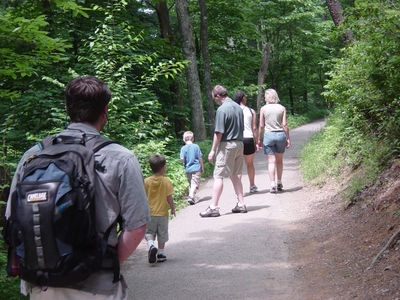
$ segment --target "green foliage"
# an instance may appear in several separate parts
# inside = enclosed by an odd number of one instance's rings
[[[144,39],[141,32],[135,34],[135,29],[124,17],[126,3],[122,2],[110,5],[106,7],[94,6],[94,10],[104,12],[105,17],[84,42],[86,46],[79,57],[79,68],[92,69],[92,73],[106,82],[112,91],[112,100],[109,105],[109,135],[129,147],[144,140],[155,139],[168,135],[171,130],[171,125],[166,115],[162,113],[162,105],[150,88],[162,78],[171,80],[183,71],[187,62],[160,60],[157,53],[146,53],[145,49],[141,49],[141,43]]]
[[[0,51],[0,77],[4,80],[8,78],[16,79],[18,75],[22,77],[31,76],[38,66],[51,64],[64,59],[60,54],[66,50],[65,40],[55,39],[48,36],[48,32],[43,30],[48,24],[45,20],[45,16],[41,15],[32,19],[28,19],[21,17],[14,17],[11,13],[1,14],[0,10],[0,47],[3,51]],[[0,94],[0,97],[4,97],[6,91],[3,90]]]
[[[380,171],[387,166],[393,156],[391,145],[378,140],[368,132],[362,132],[357,130],[353,127],[349,127],[342,116],[337,113],[328,118],[326,127],[320,132],[314,135],[308,144],[302,149],[300,157],[301,161],[301,169],[304,179],[314,184],[324,184],[328,179],[342,180],[343,176],[347,176],[349,172],[353,174],[342,197],[351,202],[355,195],[366,186],[373,182]]]
[[[398,70],[400,66],[400,60],[398,54],[400,50],[400,41],[397,34],[400,23],[400,11],[397,3],[391,2],[378,2],[362,0],[356,2],[355,8],[350,11],[347,23],[343,25],[343,29],[350,28],[357,40],[342,51],[342,56],[334,60],[334,66],[329,75],[331,79],[326,86],[327,90],[325,95],[328,100],[335,103],[338,109],[343,113],[343,117],[349,126],[353,127],[362,132],[367,131],[377,139],[391,141],[394,148],[398,152],[400,148],[400,132],[398,128],[400,124],[400,111],[399,107],[400,101],[399,97],[400,89],[399,83],[400,77]]]
[[[276,89],[282,99],[289,99],[292,97],[293,102],[297,102],[306,95],[313,95],[323,102],[325,100],[318,95],[322,92],[325,79],[326,66],[322,62],[329,57],[329,33],[333,27],[332,22],[324,21],[320,18],[324,13],[324,4],[320,1],[306,0],[308,1],[286,0],[284,1],[263,1],[259,3],[257,10],[260,16],[259,21],[260,34],[262,34],[264,44],[268,42],[271,44],[271,49],[267,77],[267,85]]]
[[[324,94],[328,101],[335,103],[335,113],[330,119],[327,128],[302,150],[302,169],[305,175],[306,179],[323,182],[330,174],[338,175],[341,173],[352,175],[342,196],[350,204],[359,191],[374,181],[378,173],[395,157],[399,155],[400,147],[400,133],[398,129],[400,124],[399,94],[400,90],[399,85],[400,76],[397,71],[400,66],[400,60],[397,55],[400,49],[400,41],[397,34],[400,23],[400,11],[397,3],[389,1],[375,1],[360,0],[355,3],[355,7],[348,10],[346,22],[342,24],[340,34],[350,29],[356,40],[341,50],[341,56],[332,60],[332,69],[328,74],[330,78]]]
[[[315,184],[322,184],[329,178],[336,178],[340,173],[340,167],[342,163],[339,153],[341,149],[340,144],[342,141],[342,134],[340,124],[338,119],[332,117],[327,120],[327,123],[324,129],[318,133],[313,135],[309,142],[303,148],[300,155],[301,165],[301,170],[306,181],[310,181]]]
[[[30,297],[26,297],[19,293],[20,289],[19,285],[20,281],[19,277],[8,277],[6,272],[7,256],[7,252],[3,251],[0,251],[0,289],[2,294],[1,298],[3,299],[18,300],[23,299],[27,299]],[[0,249],[4,249],[4,243],[2,239],[0,239]],[[4,205],[4,202],[0,201],[0,205]]]

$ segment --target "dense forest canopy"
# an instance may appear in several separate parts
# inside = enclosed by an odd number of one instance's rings
[[[129,146],[148,139],[180,135],[182,131],[190,129],[193,117],[190,113],[189,97],[184,70],[190,64],[182,55],[183,40],[175,5],[173,1],[58,1],[12,0],[4,2],[0,8],[1,26],[0,92],[2,109],[1,119],[4,143],[8,151],[24,151],[30,143],[47,134],[55,132],[65,125],[65,114],[62,99],[63,86],[75,75],[95,75],[107,82],[113,93],[108,134]],[[325,83],[324,74],[327,70],[322,62],[330,56],[329,37],[334,24],[330,21],[325,20],[326,8],[323,1],[207,1],[208,27],[208,50],[210,54],[210,75],[212,84],[224,84],[232,94],[237,88],[248,92],[251,105],[255,107],[257,94],[257,74],[261,64],[264,45],[270,42],[271,48],[265,86],[272,86],[279,91],[282,99],[291,100],[296,113],[301,112],[301,101],[314,101],[319,105],[324,105],[324,100],[320,95]],[[197,60],[199,86],[204,87],[204,71],[200,35],[201,28],[199,4],[189,0],[188,6],[192,23],[192,34],[195,46],[192,50]],[[206,91],[202,88],[203,107],[207,119],[205,97]]]
[[[8,0],[1,3],[0,10],[0,114],[3,160],[4,165],[14,164],[22,152],[47,134],[53,134],[63,128],[67,122],[62,94],[65,84],[75,76],[94,75],[104,80],[111,88],[112,94],[107,135],[131,149],[143,144],[159,141],[166,149],[180,139],[183,130],[193,130],[200,140],[209,137],[215,106],[209,96],[211,86],[217,84],[226,86],[231,96],[237,90],[242,90],[248,95],[249,105],[258,111],[263,90],[268,87],[275,88],[290,114],[301,114],[315,108],[334,107],[341,112],[346,124],[364,132],[373,132],[376,138],[395,138],[398,145],[399,105],[398,94],[399,6],[392,1],[282,0],[267,1],[201,0],[197,1],[125,0],[121,1],[81,0],[70,1]],[[339,21],[333,23],[334,16],[340,16]],[[344,37],[351,33],[351,40]]]

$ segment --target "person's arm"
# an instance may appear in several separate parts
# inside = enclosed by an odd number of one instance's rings
[[[146,224],[139,227],[138,228],[128,231],[123,231],[120,235],[118,241],[118,260],[121,265],[136,249],[139,244],[143,238],[146,230]]]
[[[262,107],[260,111],[259,127],[258,138],[257,144],[258,144],[261,149],[262,146],[262,135],[264,131],[265,124],[263,123],[265,122],[264,117],[264,107]]]
[[[204,168],[203,161],[202,157],[199,158],[199,162],[201,166],[201,168],[200,173],[204,173]]]
[[[174,203],[172,195],[168,195],[170,196],[167,196],[167,201],[169,205],[171,210],[171,214],[174,214],[172,215],[176,216]]]
[[[123,220],[122,231],[118,238],[118,258],[120,263],[126,260],[137,248],[144,236],[146,229],[146,225],[150,218],[149,206],[144,184],[143,175],[139,163],[135,156],[132,154],[120,164],[115,163],[115,160],[109,160],[106,166],[110,168],[119,168],[115,170],[115,174],[122,174],[118,177],[119,183],[117,198],[121,210],[114,212],[120,214]],[[106,201],[107,197],[103,200]]]
[[[286,148],[289,148],[290,146],[290,141],[289,130],[286,117],[286,109],[287,108],[283,107],[283,114],[282,123],[283,129],[286,135]]]
[[[180,158],[183,164],[184,166],[185,164],[185,158],[184,147],[182,147],[180,153]]]
[[[260,151],[259,150],[259,145],[257,140],[258,138],[257,132],[256,117],[255,111],[252,109],[251,108],[252,118],[252,125],[251,123],[252,128],[253,138],[256,143],[256,152]]]
[[[221,141],[223,134],[224,133],[219,132],[215,132],[214,135],[212,147],[210,152],[208,156],[208,158],[209,162],[213,163],[213,160],[215,152]]]

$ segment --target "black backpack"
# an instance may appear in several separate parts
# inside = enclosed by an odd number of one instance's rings
[[[95,161],[95,153],[103,147],[115,142],[100,135],[87,137],[83,131],[81,137],[62,136],[48,137],[42,140],[39,145],[42,149],[38,154],[27,158],[23,164],[23,170],[11,199],[11,214],[7,221],[3,231],[4,239],[9,246],[7,273],[11,276],[17,276],[26,281],[44,287],[66,287],[86,279],[91,274],[103,268],[104,262],[108,259],[108,268],[114,269],[114,283],[120,279],[116,247],[107,246],[107,242],[112,226],[107,231],[101,239],[96,230],[94,193],[96,178],[96,172],[105,172],[104,167]]]

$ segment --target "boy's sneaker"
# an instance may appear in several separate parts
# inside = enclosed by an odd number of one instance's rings
[[[250,186],[250,193],[254,193],[257,192],[258,188],[255,184],[254,186]]]
[[[280,182],[277,186],[277,190],[280,191],[282,191],[283,190],[283,186]]]
[[[236,206],[232,209],[232,213],[246,213],[248,212],[246,206],[247,205],[239,206],[237,203]]]
[[[157,257],[157,262],[165,262],[167,259],[165,255],[163,254],[158,254]]]
[[[277,187],[273,186],[272,186],[270,190],[270,193],[277,193]]]
[[[195,199],[194,198],[189,196],[187,200],[190,205],[194,205],[195,203]]]
[[[217,206],[215,209],[211,209],[209,206],[205,211],[199,213],[200,216],[203,217],[218,217],[220,216],[219,209]]]
[[[157,253],[158,251],[156,247],[152,245],[149,249],[148,254],[148,262],[152,264],[156,262],[157,260]]]

